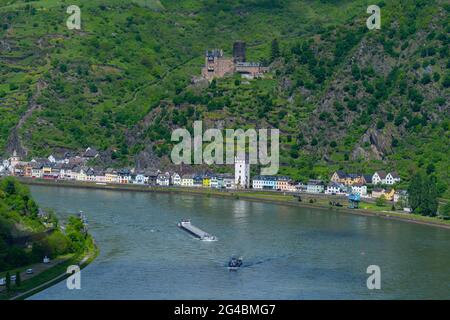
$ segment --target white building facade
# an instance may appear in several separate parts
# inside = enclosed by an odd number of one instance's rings
[[[238,188],[250,188],[250,168],[249,159],[246,157],[241,158],[235,157],[235,186]]]

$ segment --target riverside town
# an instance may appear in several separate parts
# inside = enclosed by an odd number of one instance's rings
[[[158,170],[139,171],[134,168],[123,168],[119,169],[91,167],[87,163],[100,155],[94,148],[88,148],[82,153],[77,155],[69,154],[61,158],[51,155],[46,158],[34,158],[29,161],[24,161],[15,153],[10,157],[2,161],[0,167],[0,175],[9,175],[34,179],[39,179],[55,181],[60,180],[95,183],[99,185],[111,184],[195,188],[205,188],[229,190],[238,190],[273,191],[289,193],[323,194],[332,196],[341,195],[347,196],[352,206],[357,206],[361,198],[368,199],[375,199],[382,198],[393,203],[401,202],[404,206],[403,210],[408,212],[411,210],[407,206],[407,190],[396,189],[395,185],[401,181],[400,176],[395,172],[378,171],[366,174],[354,173],[347,173],[343,171],[337,171],[332,174],[327,181],[312,179],[304,183],[294,180],[287,176],[275,176],[265,175],[251,176],[250,164],[248,158],[235,158],[234,169],[234,174],[219,174],[212,172],[191,173],[187,174],[180,172],[165,172]]]

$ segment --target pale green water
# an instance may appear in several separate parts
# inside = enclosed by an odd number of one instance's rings
[[[227,199],[163,194],[122,192],[49,187],[31,187],[33,195],[41,206],[55,208],[61,217],[83,210],[89,219],[90,229],[100,248],[101,254],[94,262],[82,271],[82,290],[68,290],[64,281],[36,295],[31,299],[425,299],[450,298],[450,230],[383,219],[331,212],[324,210],[289,207]],[[185,217],[191,218],[194,224],[219,238],[218,242],[206,243],[195,239],[176,227],[176,222]],[[377,264],[381,269],[381,290],[368,290],[366,286],[366,267]],[[230,272],[224,267],[232,254],[243,256],[245,267],[237,272]]]

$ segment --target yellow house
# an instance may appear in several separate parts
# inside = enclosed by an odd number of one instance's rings
[[[202,180],[202,186],[205,187],[209,188],[210,186],[211,181],[211,177],[207,176],[204,176]]]
[[[50,175],[52,172],[52,168],[50,166],[46,166],[44,165],[42,169],[43,176],[44,175]]]
[[[336,171],[336,173],[335,171],[330,180],[338,184],[343,184],[349,186],[351,186],[357,184],[364,184],[365,182],[364,178],[362,174],[356,174],[352,173],[348,174],[340,170]]]
[[[32,177],[32,174],[33,166],[28,164],[24,167],[24,176],[28,177]]]
[[[388,201],[392,201],[394,198],[395,193],[395,189],[386,190],[384,189],[374,189],[372,192],[372,198],[380,198],[382,195]]]

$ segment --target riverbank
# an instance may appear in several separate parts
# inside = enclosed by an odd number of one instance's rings
[[[0,293],[0,300],[23,300],[59,282],[64,280],[70,275],[66,273],[68,265],[78,265],[82,269],[91,263],[97,256],[99,252],[98,248],[95,244],[93,247],[88,247],[83,253],[68,255],[56,259],[57,263],[53,266],[28,279],[23,279],[20,288],[15,287],[13,284],[9,292],[4,291]]]
[[[30,185],[36,185],[93,189],[134,192],[182,193],[195,195],[221,197],[258,202],[270,203],[282,205],[326,209],[332,210],[344,213],[368,216],[375,216],[386,219],[396,220],[425,225],[450,229],[450,221],[441,219],[434,217],[427,217],[414,214],[392,211],[390,204],[379,207],[375,205],[373,201],[363,199],[359,209],[351,209],[347,208],[347,200],[345,196],[341,196],[320,194],[300,194],[301,202],[298,196],[288,193],[273,191],[239,190],[219,190],[203,188],[171,187],[150,186],[140,185],[99,184],[92,182],[88,182],[19,178],[22,183]],[[343,205],[342,207],[330,206],[329,201],[339,202]]]

